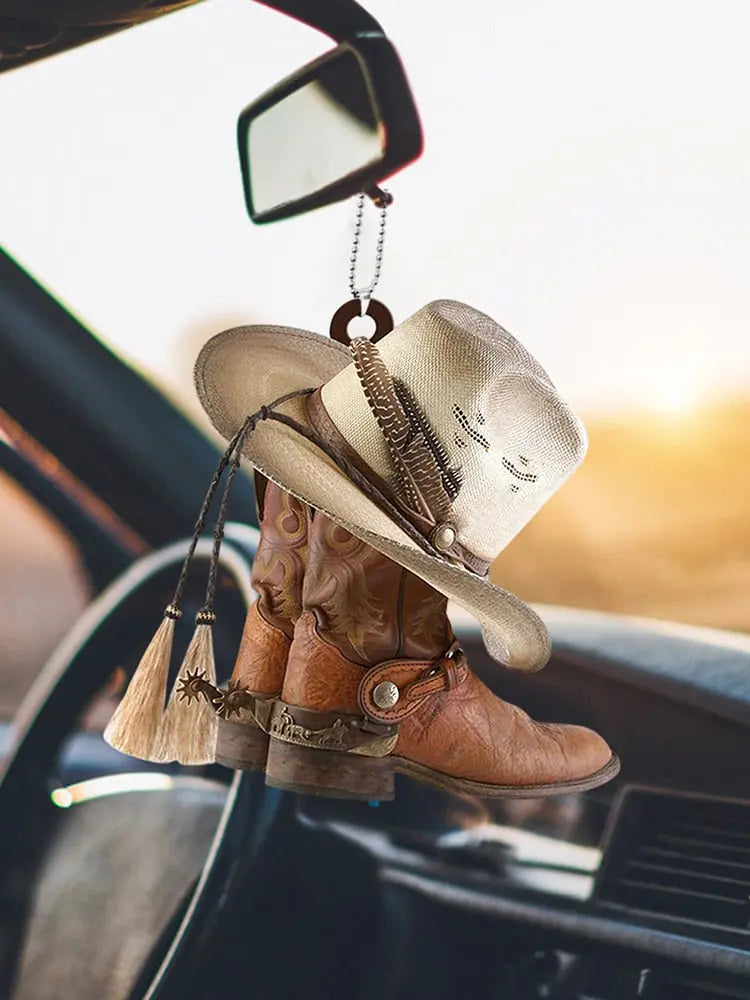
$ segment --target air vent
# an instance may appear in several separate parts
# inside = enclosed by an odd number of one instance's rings
[[[580,1000],[620,1000],[624,997],[642,998],[646,1000],[747,1000],[750,996],[750,984],[744,979],[694,971],[687,971],[682,975],[673,971],[668,972],[626,964],[622,965],[606,962],[590,966]]]
[[[667,984],[656,996],[660,1000],[747,1000],[748,992],[743,990],[739,993],[735,988],[708,986],[678,982]]]
[[[623,799],[609,840],[596,892],[599,901],[607,904],[735,930],[747,931],[750,927],[750,803],[703,797],[690,797],[630,788]]]

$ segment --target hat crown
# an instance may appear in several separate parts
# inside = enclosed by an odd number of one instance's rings
[[[423,413],[462,483],[451,506],[450,519],[461,546],[489,563],[527,523],[583,459],[587,444],[585,430],[534,357],[508,332],[488,316],[464,304],[441,299],[426,305],[376,345],[390,376],[405,386]],[[337,429],[367,464],[399,494],[401,484],[384,436],[366,398],[354,365],[350,365],[324,385],[321,398]]]

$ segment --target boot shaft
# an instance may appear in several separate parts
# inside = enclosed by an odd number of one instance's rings
[[[291,640],[296,622],[301,612],[302,585],[307,563],[310,511],[308,507],[269,480],[259,501],[261,526],[259,543],[252,570],[252,584],[258,595],[258,611],[267,623],[280,630]]]
[[[433,659],[443,654],[454,639],[446,611],[447,599],[422,580],[348,532],[320,513],[316,513],[310,526],[307,569],[302,590],[302,610],[314,612],[319,635],[334,646],[348,660],[364,666],[395,658]]]

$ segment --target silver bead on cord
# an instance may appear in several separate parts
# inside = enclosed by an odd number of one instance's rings
[[[349,271],[349,286],[352,298],[369,300],[379,281],[381,272],[385,233],[387,208],[389,201],[387,197],[383,199],[380,208],[380,219],[376,246],[374,274],[371,283],[366,287],[357,289],[355,276],[360,237],[362,229],[366,194],[360,193],[357,198],[355,225]],[[383,191],[384,196],[389,192]]]

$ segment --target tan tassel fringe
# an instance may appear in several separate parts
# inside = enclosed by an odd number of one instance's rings
[[[164,710],[164,704],[176,620],[180,612],[170,606],[141,660],[123,698],[103,733],[105,741],[119,751],[144,760],[155,760],[154,751]]]
[[[174,684],[156,741],[153,759],[165,762],[174,760],[187,765],[214,763],[218,728],[217,717],[213,706],[201,694],[195,698],[186,698],[181,696],[188,675],[202,674],[209,684],[216,686],[216,675],[211,624],[199,621]]]

